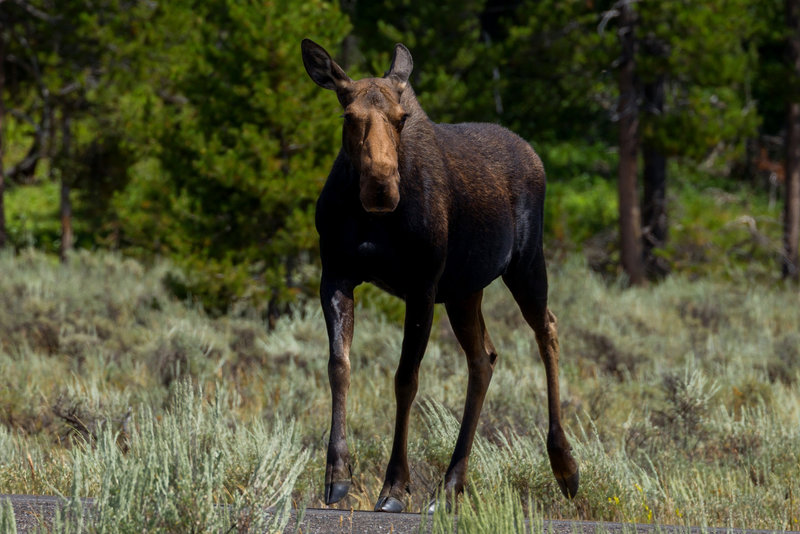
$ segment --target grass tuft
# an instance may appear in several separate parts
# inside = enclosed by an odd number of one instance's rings
[[[14,511],[10,501],[8,500],[3,500],[0,504],[0,532],[8,534],[17,534],[16,521]]]
[[[299,445],[293,422],[275,421],[270,430],[258,423],[246,429],[230,418],[231,402],[220,391],[209,401],[190,384],[183,382],[175,386],[170,406],[163,416],[156,417],[149,408],[143,407],[134,419],[133,428],[126,447],[120,447],[118,433],[108,427],[100,430],[97,440],[71,450],[72,486],[64,511],[54,525],[55,530],[69,532],[220,532],[234,529],[238,532],[281,532],[288,522],[293,487],[309,456]],[[95,495],[94,507],[88,512],[81,504],[81,496]],[[265,508],[274,505],[274,512],[266,515]]]

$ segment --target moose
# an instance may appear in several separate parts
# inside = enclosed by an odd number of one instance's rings
[[[354,287],[367,281],[405,301],[404,331],[399,363],[394,379],[396,412],[393,446],[375,511],[401,512],[410,489],[407,443],[410,410],[418,388],[418,370],[429,340],[435,303],[443,303],[456,338],[467,356],[468,386],[460,429],[443,485],[444,502],[431,501],[430,509],[449,504],[465,487],[468,461],[480,413],[497,359],[481,310],[483,288],[501,276],[534,332],[546,373],[549,421],[547,449],[551,467],[562,493],[569,499],[577,494],[580,473],[561,423],[558,374],[559,345],[555,315],[547,307],[548,285],[542,239],[545,174],[542,161],[526,141],[501,126],[481,123],[437,124],[428,119],[408,81],[413,67],[411,53],[403,44],[396,44],[390,68],[382,78],[351,79],[323,47],[306,38],[300,43],[305,70],[317,85],[335,91],[343,110],[342,146],[316,204],[316,220],[322,264],[320,295],[329,341],[328,377],[333,401],[324,486],[325,503],[334,504],[348,495],[352,474],[346,435],[346,399],[350,382],[350,350],[354,328]]]

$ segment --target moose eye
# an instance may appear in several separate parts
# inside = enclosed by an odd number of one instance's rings
[[[398,129],[402,129],[406,121],[409,116],[410,115],[406,113],[402,115],[397,124],[398,128]]]

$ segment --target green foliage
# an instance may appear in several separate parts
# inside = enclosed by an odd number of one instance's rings
[[[158,246],[186,268],[188,289],[211,310],[223,311],[238,298],[263,306],[268,302],[285,303],[306,281],[297,279],[298,262],[316,247],[312,209],[326,171],[336,153],[336,104],[334,96],[319,90],[304,74],[298,44],[307,34],[329,44],[341,41],[349,27],[346,19],[328,2],[248,4],[220,0],[216,2],[179,2],[164,6],[152,21],[164,33],[179,21],[183,31],[180,41],[168,33],[158,35],[167,64],[160,67],[177,104],[160,109],[156,161],[136,172],[130,188],[116,200],[132,216],[122,218],[123,233],[138,248],[147,249],[153,230],[163,237]],[[144,214],[139,206],[146,200]],[[157,172],[157,178],[143,174]]]
[[[781,253],[781,220],[780,207],[770,195],[751,184],[745,184],[719,176],[684,160],[676,160],[669,164],[670,191],[667,197],[670,222],[669,239],[664,247],[655,251],[669,263],[671,271],[693,276],[737,279],[742,276],[765,283],[774,283],[780,275],[775,268]],[[564,250],[581,250],[592,268],[613,278],[619,273],[617,256],[617,185],[608,175],[615,164],[616,154],[601,145],[589,147],[568,143],[544,146],[538,147],[548,172],[547,195],[545,214],[545,248],[555,255]]]
[[[10,74],[6,79],[3,125],[8,122],[11,144],[5,159],[5,169],[27,158],[33,158],[34,164],[29,171],[14,176],[20,188],[49,188],[47,181],[62,183],[78,193],[75,214],[79,220],[74,226],[77,246],[89,248],[100,245],[118,246],[118,226],[109,205],[114,192],[124,187],[127,181],[127,169],[133,160],[130,134],[119,120],[121,93],[128,90],[115,82],[119,72],[126,69],[109,34],[119,41],[129,36],[131,20],[145,11],[143,2],[69,0],[62,2],[11,3],[3,6],[2,16],[10,28],[2,35],[8,56],[3,58]],[[49,226],[25,236],[27,241],[50,250],[56,240]],[[50,202],[50,213],[57,214],[60,200],[58,193]],[[12,245],[21,246],[20,241],[12,238]]]
[[[618,218],[616,188],[614,183],[595,177],[587,177],[582,180],[576,180],[569,184],[551,184],[548,191],[550,200],[549,215],[546,222],[550,232],[560,241],[573,244],[579,247],[589,239],[605,232],[613,231]]]
[[[121,169],[113,165],[125,165],[127,156],[119,152],[119,146],[114,144],[103,147],[94,144],[86,147],[87,166],[79,166],[76,170],[73,199],[75,247],[89,249],[100,246],[111,248],[119,248],[119,225],[118,212],[111,208],[111,203],[121,185],[119,175],[127,175],[127,168]],[[5,197],[7,230],[9,245],[18,250],[31,247],[51,253],[58,253],[61,240],[61,219],[59,214],[60,186],[57,182],[43,179],[34,185],[18,185],[7,191]]]
[[[40,130],[42,159],[34,173],[14,185],[7,197],[10,241],[14,247],[35,246],[53,252],[59,246],[58,194],[48,182],[64,180],[73,190],[76,247],[112,248],[146,260],[167,256],[184,271],[168,286],[179,295],[192,298],[214,313],[254,306],[273,318],[298,297],[315,291],[306,265],[315,263],[314,201],[338,148],[339,108],[334,97],[307,80],[297,45],[306,36],[324,44],[354,77],[378,75],[387,68],[395,41],[409,45],[416,63],[411,81],[424,107],[436,121],[499,121],[532,141],[541,152],[550,178],[547,227],[558,245],[570,251],[591,242],[604,272],[616,273],[615,206],[612,183],[616,159],[618,13],[611,1],[433,2],[394,1],[333,3],[325,1],[256,4],[227,1],[168,3],[73,0],[35,4],[41,13],[28,21],[19,3],[5,3],[1,11],[6,57],[4,165],[7,169],[24,158]],[[641,142],[734,181],[747,165],[744,142],[757,131],[779,134],[786,99],[794,87],[785,65],[782,8],[777,0],[719,0],[698,5],[674,0],[636,3],[637,75],[641,85],[663,78],[666,95],[664,113],[655,114],[640,102]],[[679,202],[670,202],[670,219],[707,215],[708,197],[696,191],[704,173],[679,177]],[[672,243],[658,252],[675,267],[703,273],[717,271],[714,254],[686,255],[684,243]],[[700,241],[720,228],[709,220],[709,228],[678,223],[670,235]],[[760,262],[773,261],[774,253],[757,253]]]
[[[767,283],[775,283],[779,274],[774,268],[781,254],[781,222],[780,208],[763,193],[755,190],[752,186],[712,177],[688,165],[675,164],[669,169],[675,180],[673,187],[674,201],[670,203],[673,223],[670,232],[670,239],[661,254],[671,263],[673,269],[694,276],[737,278],[741,276]]]
[[[741,13],[744,8],[727,4],[728,15],[701,8],[696,10],[697,16],[683,23],[687,26],[674,28],[667,24],[665,37],[656,37],[668,44],[670,54],[666,59],[667,65],[660,66],[657,61],[643,61],[642,70],[651,68],[654,73],[666,70],[669,76],[683,83],[678,90],[669,92],[665,108],[669,111],[661,117],[653,114],[644,114],[641,132],[644,138],[663,150],[665,154],[685,156],[698,162],[709,156],[712,150],[728,149],[734,152],[727,155],[728,161],[741,156],[745,139],[755,133],[759,120],[754,103],[746,92],[755,56],[743,46],[749,36],[749,16],[741,19],[734,13]],[[720,17],[728,23],[726,30],[711,25],[711,21]],[[684,20],[668,13],[658,14],[672,20]]]
[[[637,6],[637,36],[641,41],[636,67],[639,78],[646,84],[660,76],[665,77],[666,95],[663,114],[653,113],[645,109],[642,115],[641,133],[643,142],[658,148],[667,156],[683,156],[695,161],[701,161],[714,151],[727,162],[741,156],[746,138],[754,134],[759,121],[755,106],[747,90],[756,58],[753,50],[746,45],[754,37],[752,21],[754,14],[753,3],[743,0],[722,0],[717,2],[693,5],[689,10],[681,1],[643,3]]]
[[[786,104],[800,92],[800,78],[787,60],[789,56],[786,39],[790,31],[785,22],[785,3],[777,0],[756,2],[753,6],[754,15],[752,21],[755,37],[753,45],[757,48],[758,62],[752,75],[753,98],[758,102],[758,110],[761,117],[761,132],[770,135],[779,135],[786,126]]]
[[[347,11],[354,25],[353,38],[363,58],[345,55],[346,63],[355,63],[358,70],[369,76],[380,75],[388,69],[395,42],[402,42],[412,51],[415,67],[410,81],[423,107],[435,122],[451,122],[484,120],[493,121],[497,118],[494,93],[497,89],[492,72],[498,61],[492,48],[490,38],[482,26],[480,17],[486,10],[486,0],[445,0],[437,2],[414,1],[400,2],[385,0],[379,2],[363,1],[348,2]]]
[[[541,146],[540,153],[547,172],[547,185],[545,217],[545,233],[556,241],[550,245],[583,248],[590,238],[613,231],[618,217],[616,184],[610,180],[609,174],[615,165],[616,155],[603,145],[588,146],[574,143],[562,143]]]
[[[506,21],[508,36],[499,46],[503,60],[501,72],[502,92],[505,111],[501,119],[515,131],[535,143],[541,142],[610,139],[611,133],[609,118],[615,104],[614,81],[610,68],[618,53],[616,49],[616,36],[611,32],[597,32],[604,9],[609,6],[579,0],[563,1],[523,1],[513,16]]]
[[[43,184],[39,187],[16,187],[5,194],[6,205],[7,231],[9,244],[15,248],[35,247],[41,250],[53,253],[57,253],[60,240],[60,222],[57,211],[59,189],[57,184],[51,182]]]
[[[666,154],[701,160],[713,149],[729,145],[739,150],[728,157],[740,157],[744,139],[755,131],[759,118],[746,90],[757,58],[746,44],[753,35],[752,3],[739,0],[723,1],[688,6],[680,1],[636,3],[636,38],[639,43],[635,60],[638,79],[644,84],[663,76],[666,86],[666,101],[663,115],[655,114],[640,106],[642,140],[659,148]],[[503,54],[509,74],[504,86],[504,100],[508,102],[508,112],[504,118],[517,130],[533,140],[595,139],[599,136],[614,144],[609,119],[615,120],[618,90],[612,73],[620,53],[616,34],[618,12],[608,3],[573,0],[566,2],[524,2],[511,22]]]

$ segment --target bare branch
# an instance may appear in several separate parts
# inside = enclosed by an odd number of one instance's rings
[[[28,2],[21,0],[12,0],[13,2],[31,15],[41,20],[49,22],[54,20],[54,17],[50,16],[45,12],[35,7]],[[1,4],[3,0],[0,0]]]
[[[19,177],[22,176],[28,177],[32,176],[38,163],[42,157],[41,144],[41,136],[36,136],[25,158],[18,163],[5,170],[4,177],[8,180],[14,182],[20,182]]]
[[[25,71],[28,75],[35,76],[35,72],[32,65],[24,60],[25,59],[12,53],[6,54],[6,61],[19,67]]]
[[[57,96],[62,97],[79,90],[83,85],[77,81],[73,81],[59,90],[57,93]]]
[[[640,0],[619,0],[607,11],[603,12],[597,31],[600,34],[604,33],[607,24],[613,19],[621,15],[623,9],[632,7],[631,5],[639,1]]]
[[[27,52],[29,61],[27,64],[23,61],[18,62],[21,65],[26,66],[29,73],[34,79],[41,95],[44,100],[49,99],[49,90],[43,80],[43,79],[36,54],[25,35],[16,31],[13,25],[10,27],[12,36],[23,46]]]
[[[30,115],[24,113],[17,109],[13,109],[9,111],[10,116],[11,115],[19,121],[29,124],[37,134],[40,130],[40,126],[34,121]]]
[[[598,33],[601,34],[605,32],[605,28],[610,21],[614,18],[620,15],[620,11],[613,8],[603,13],[602,17],[597,29]]]
[[[42,108],[42,118],[38,124],[31,116],[16,109],[10,110],[9,114],[17,119],[30,125],[34,130],[34,137],[30,147],[25,157],[18,163],[4,170],[3,174],[4,178],[17,183],[21,181],[21,177],[31,177],[35,171],[37,164],[44,156],[44,148],[47,144],[49,140],[49,114],[46,108]]]

